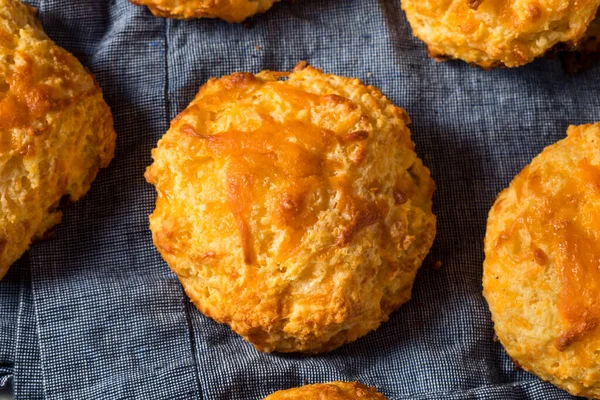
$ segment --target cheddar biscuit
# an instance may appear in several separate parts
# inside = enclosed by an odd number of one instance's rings
[[[430,209],[434,186],[429,171],[415,154],[408,127],[409,119],[404,110],[396,107],[378,90],[355,79],[326,74],[300,63],[292,73],[262,72],[258,74],[238,73],[207,81],[190,104],[174,121],[153,152],[154,163],[147,169],[146,180],[156,186],[158,197],[150,222],[154,243],[200,311],[217,321],[226,324],[262,351],[317,353],[332,350],[377,328],[391,312],[410,299],[414,277],[435,237],[435,218]]]
[[[74,202],[87,192],[99,169],[107,166],[113,155],[115,143],[112,115],[95,80],[71,54],[59,47],[46,36],[34,14],[35,10],[16,0],[0,0],[0,160],[0,278],[4,276],[8,269],[28,248],[34,239],[43,237],[46,232],[60,221],[62,214],[57,208],[63,196]]]
[[[307,385],[293,389],[278,391],[268,396],[263,400],[299,400],[308,399],[331,400],[386,400],[386,397],[379,393],[373,388],[364,385],[357,382],[330,382],[330,383]]]
[[[600,399],[600,276],[600,156],[600,123],[568,127],[567,138],[548,147],[527,166],[498,197],[489,215],[485,242],[484,295],[489,304],[498,337],[516,364],[574,395]]]
[[[402,0],[402,6],[413,30],[414,35],[426,43],[430,55],[436,58],[456,58],[486,68],[498,66],[514,67],[524,65],[543,55],[556,45],[563,44],[574,46],[580,41],[594,17],[600,3],[599,0],[417,0]]]
[[[229,22],[241,22],[247,18],[256,14],[265,12],[272,7],[272,5],[280,0],[130,0],[134,4],[147,6],[155,16],[180,19],[205,18],[219,18]]]

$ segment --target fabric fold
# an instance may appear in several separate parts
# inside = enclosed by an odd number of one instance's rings
[[[4,365],[0,366],[0,389],[6,388],[9,384],[11,384],[13,376],[13,370],[12,366],[7,365]]]
[[[39,339],[38,335],[36,314],[31,285],[31,278],[29,262],[29,252],[22,257],[23,264],[21,268],[21,283],[19,299],[19,308],[17,318],[17,326],[15,356],[12,380],[14,399],[26,399],[31,400],[44,399],[43,373],[40,361]]]
[[[17,318],[19,307],[19,299],[21,280],[21,271],[23,260],[19,260],[11,269],[1,282],[0,286],[0,387],[6,385],[6,380],[1,377],[11,374],[15,356],[16,337],[17,329]]]

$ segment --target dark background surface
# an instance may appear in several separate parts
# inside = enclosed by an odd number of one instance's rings
[[[114,113],[118,138],[115,159],[99,176],[86,197],[68,209],[53,241],[37,243],[0,284],[0,380],[12,380],[17,399],[109,398],[114,399],[259,399],[274,391],[306,383],[354,379],[375,387],[392,399],[568,399],[567,394],[515,368],[493,337],[492,323],[480,290],[486,215],[497,193],[544,147],[564,137],[567,125],[600,121],[600,68],[596,66],[578,75],[566,74],[558,60],[539,60],[523,68],[483,71],[460,62],[436,63],[428,58],[422,44],[414,38],[396,0],[299,0],[292,4],[285,2],[240,26],[213,20],[171,21],[155,18],[144,8],[131,5],[125,0],[34,0],[48,35],[79,58],[95,74]],[[147,217],[153,210],[155,194],[142,175],[151,162],[150,151],[168,127],[168,122],[188,104],[207,78],[238,71],[289,70],[301,59],[329,73],[355,77],[380,88],[393,102],[408,111],[417,152],[431,169],[438,188],[433,202],[438,222],[438,237],[416,280],[413,298],[376,331],[329,354],[311,357],[259,353],[228,329],[202,316],[187,300],[177,280],[153,247]],[[436,272],[431,265],[440,259],[444,266]]]

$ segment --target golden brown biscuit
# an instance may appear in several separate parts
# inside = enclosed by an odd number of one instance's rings
[[[529,63],[556,45],[561,44],[575,45],[582,37],[596,13],[600,0],[410,0],[402,0],[402,6],[412,27],[414,35],[426,43],[431,56],[435,58],[455,58],[487,68],[503,65],[509,67],[515,67]]]
[[[75,202],[87,192],[99,169],[106,166],[113,156],[115,137],[111,112],[102,97],[101,91],[94,79],[74,57],[51,41],[45,34],[34,14],[35,10],[15,0],[0,0],[0,246],[0,278],[4,276],[10,265],[27,250],[33,239],[42,237],[50,228],[60,222],[62,213],[56,209],[63,195]]]
[[[497,335],[508,353],[519,366],[575,395],[600,398],[600,150],[600,123],[590,125],[572,126],[567,130],[568,137],[548,147],[528,165],[498,197],[489,215],[485,244],[484,295],[489,304]]]
[[[315,68],[299,65],[291,74],[265,71],[258,74],[238,73],[210,81],[202,87],[193,102],[175,119],[153,153],[154,163],[146,172],[147,181],[155,185],[159,196],[150,221],[154,242],[196,306],[206,315],[228,325],[262,351],[323,353],[375,330],[398,307],[409,300],[415,275],[435,236],[435,218],[430,210],[434,185],[428,170],[415,154],[405,111],[396,107],[376,89],[354,79],[325,74]]]
[[[300,400],[304,399],[325,400],[386,400],[386,397],[379,393],[373,388],[369,387],[357,382],[330,382],[330,383],[307,385],[297,388],[279,391],[268,396],[263,400]]]
[[[182,19],[203,18],[219,18],[229,22],[241,22],[247,18],[256,14],[265,12],[271,8],[273,4],[281,0],[129,0],[134,4],[147,6],[154,15],[161,17]]]

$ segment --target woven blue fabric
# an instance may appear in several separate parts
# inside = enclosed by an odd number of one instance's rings
[[[43,379],[40,360],[39,342],[36,327],[36,311],[34,307],[29,264],[29,258],[26,254],[21,260],[20,270],[22,281],[20,288],[16,335],[14,363],[12,380],[16,397],[31,400],[43,399],[44,395],[42,379]]]
[[[357,380],[375,387],[392,399],[568,399],[567,394],[515,368],[493,336],[492,322],[481,292],[483,242],[487,212],[495,196],[544,147],[564,137],[567,126],[600,120],[600,66],[574,76],[565,74],[557,60],[540,60],[520,69],[484,71],[459,62],[437,64],[427,57],[423,45],[414,39],[397,0],[305,0],[277,4],[271,11],[240,26],[215,20],[175,21],[154,18],[145,8],[133,6],[126,0],[43,0],[35,3],[46,31],[54,40],[77,56],[96,76],[113,111],[118,138],[115,157],[109,168],[101,172],[88,195],[67,210],[54,240],[37,243],[0,284],[0,387],[12,379],[16,399],[259,399],[276,390],[330,380]],[[417,278],[413,298],[376,331],[329,354],[311,357],[260,353],[228,329],[204,317],[190,304],[177,280],[153,247],[147,218],[154,208],[155,192],[142,176],[151,161],[150,152],[167,128],[171,118],[184,109],[207,78],[237,71],[289,70],[301,59],[330,73],[357,77],[380,88],[393,102],[408,111],[417,152],[431,169],[438,188],[434,201],[438,222],[438,239]],[[439,271],[430,266],[438,259],[445,264]]]
[[[19,299],[21,280],[21,267],[23,259],[13,266],[0,285],[0,388],[5,385],[12,374],[12,366],[14,362],[15,351],[17,319],[19,303]]]

